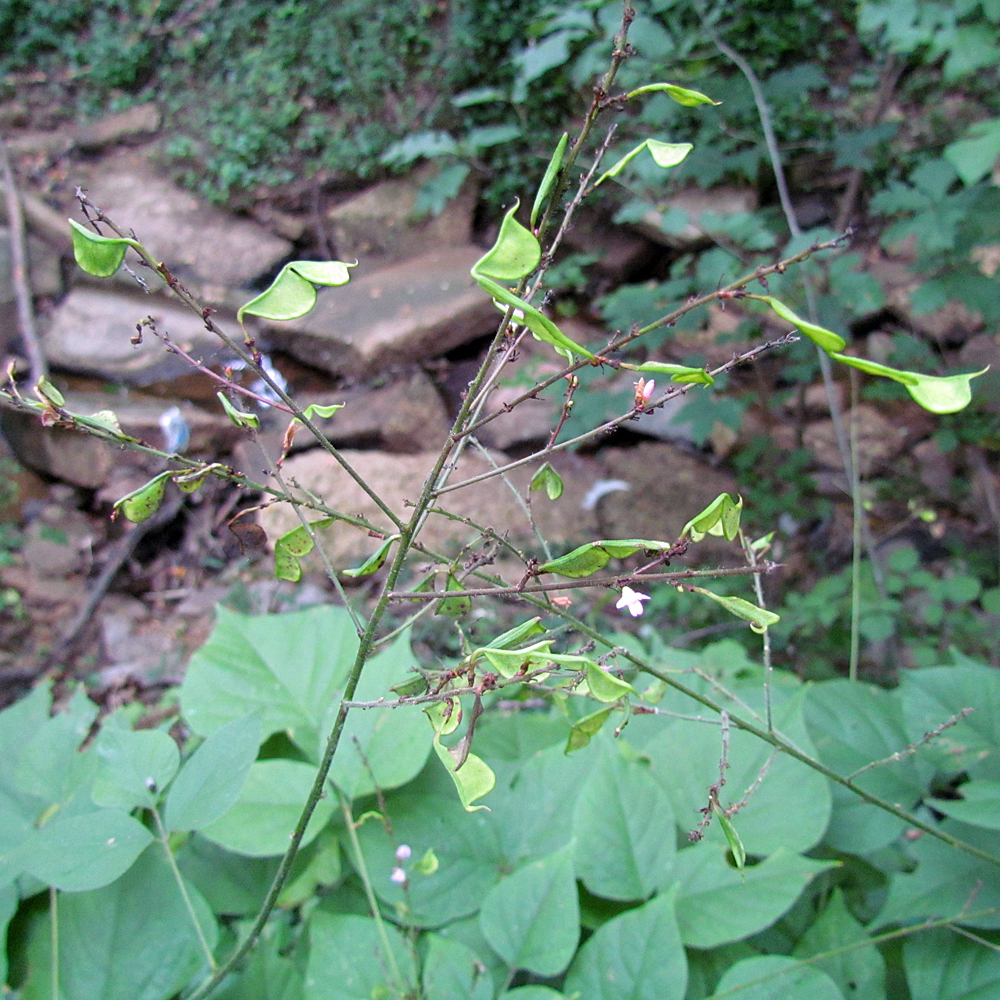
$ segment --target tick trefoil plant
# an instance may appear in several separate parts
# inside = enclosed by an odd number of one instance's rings
[[[170,270],[80,191],[87,224],[72,223],[76,259],[92,275],[111,276],[133,252],[268,387],[273,399],[188,360],[218,383],[223,410],[252,438],[260,420],[245,402],[269,405],[288,420],[283,453],[307,431],[374,502],[390,529],[286,485],[279,459],[261,484],[226,466],[159,451],[123,434],[112,411],[75,415],[48,379],[24,392],[10,380],[3,401],[43,421],[160,456],[170,467],[116,504],[122,517],[140,522],[157,510],[170,483],[192,493],[211,475],[292,507],[301,523],[273,541],[276,576],[298,581],[305,556],[318,551],[343,604],[285,615],[247,616],[220,608],[215,631],[191,663],[178,700],[190,738],[182,750],[164,729],[134,729],[136,710],[113,712],[95,729],[96,708],[79,691],[57,715],[44,687],[0,715],[0,739],[12,765],[1,778],[0,873],[5,914],[46,887],[49,905],[26,916],[24,997],[301,996],[307,998],[557,996],[757,997],[776,984],[785,997],[838,996],[860,977],[873,998],[884,994],[883,942],[907,936],[906,976],[917,983],[942,957],[963,970],[978,933],[1000,926],[1000,862],[983,830],[996,829],[996,748],[971,711],[998,682],[976,663],[918,672],[894,693],[849,683],[806,690],[790,674],[755,667],[729,643],[697,656],[603,630],[570,611],[574,590],[611,590],[623,615],[640,617],[656,583],[707,599],[763,635],[779,618],[758,602],[701,587],[704,579],[772,573],[767,541],[741,538],[742,499],[725,493],[690,518],[677,539],[596,539],[555,556],[540,532],[535,552],[448,508],[450,494],[530,465],[530,493],[558,504],[564,487],[550,456],[601,435],[804,335],[836,361],[906,384],[916,402],[934,412],[955,412],[970,400],[972,374],[942,378],[894,370],[847,354],[844,338],[796,314],[767,293],[767,278],[843,242],[822,242],[590,347],[568,337],[540,305],[546,269],[585,197],[648,153],[663,170],[682,162],[691,147],[649,137],[600,173],[614,130],[593,141],[600,116],[658,92],[693,110],[713,101],[672,82],[614,92],[634,13],[627,5],[606,71],[576,137],[560,140],[526,214],[514,203],[471,276],[503,312],[496,334],[416,499],[399,511],[366,482],[316,424],[339,407],[301,406],[268,370],[243,318],[292,319],[350,280],[348,263],[296,261],[239,311],[242,336],[225,331]],[[495,415],[485,404],[526,336],[552,348],[560,366],[507,405],[520,406],[549,386],[565,381],[567,402],[548,442],[532,455],[453,483],[458,460]],[[625,348],[701,306],[731,299],[759,301],[793,329],[712,369],[626,358]],[[632,408],[581,435],[558,439],[586,366],[639,372]],[[428,667],[410,649],[410,626],[431,613],[455,620],[460,654]],[[474,643],[462,623],[480,599],[519,602],[533,614],[501,634]],[[745,564],[711,569],[667,568],[709,535],[732,542]],[[335,566],[323,547],[329,529],[366,532],[373,550],[358,567]],[[427,521],[438,516],[462,522],[472,539],[459,553],[435,550],[420,539]],[[745,945],[794,907],[801,912],[791,954]],[[352,601],[340,577],[377,580],[373,605]],[[942,778],[970,786],[968,799],[934,797]],[[184,350],[147,319],[140,329],[183,357]],[[93,972],[94,928],[99,928],[105,962]],[[852,857],[876,874],[851,881]]]

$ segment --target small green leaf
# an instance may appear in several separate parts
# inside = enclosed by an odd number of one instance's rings
[[[225,412],[235,426],[259,429],[260,425],[259,417],[255,414],[239,410],[235,407],[231,403],[221,391],[216,394]]]
[[[137,241],[129,239],[104,237],[86,228],[74,220],[70,219],[72,241],[75,259],[80,267],[87,273],[97,277],[107,277],[115,274],[123,262],[127,246],[140,250],[140,245]]]
[[[671,547],[671,543],[644,539],[626,539],[624,540],[604,540],[587,543],[558,558],[545,563],[538,567],[538,573],[551,572],[565,577],[576,578],[588,576],[604,567],[613,558],[625,558],[639,551],[649,551],[658,552],[665,551]]]
[[[51,382],[47,377],[43,376],[39,381],[35,388],[38,395],[48,402],[56,406],[61,407],[65,405],[65,399],[63,395]]]
[[[173,473],[169,471],[160,474],[142,487],[124,496],[114,504],[115,511],[120,510],[129,521],[136,523],[144,521],[159,509],[164,493],[167,481],[172,477]]]
[[[742,874],[745,868],[746,852],[741,840],[731,820],[719,806],[715,805],[713,807],[716,816],[724,833],[736,866]]]
[[[558,176],[568,141],[568,133],[564,132],[547,167],[535,198],[530,217],[530,225],[534,228],[538,216]]]
[[[276,577],[294,582],[301,578],[301,568],[298,559],[307,555],[314,549],[313,538],[302,524],[279,538],[274,544],[276,572]],[[334,518],[325,518],[310,523],[310,527],[313,531],[324,528],[333,523]]]
[[[722,493],[712,503],[685,525],[681,533],[682,540],[690,531],[692,541],[699,542],[708,534],[723,537],[730,541],[734,540],[738,534],[743,503],[741,495],[734,500],[728,493]]]
[[[624,696],[630,694],[637,694],[632,685],[616,677],[592,662],[588,662],[586,666],[587,685],[591,696],[598,701],[606,703],[617,702]]]
[[[471,599],[467,597],[458,597],[454,598],[446,598],[438,602],[434,615],[443,615],[457,619],[468,613],[471,609]],[[465,589],[461,583],[453,574],[449,573],[446,586],[446,591],[460,591]]]
[[[384,565],[393,542],[399,539],[399,535],[395,534],[388,537],[374,554],[367,559],[361,566],[341,571],[342,575],[354,578],[372,574],[378,570]]]
[[[498,237],[493,247],[472,267],[472,274],[478,280],[481,276],[498,281],[516,281],[529,274],[537,267],[541,257],[541,247],[533,234],[514,219],[514,213],[519,209],[519,200],[515,203],[504,217]]]
[[[345,284],[349,279],[349,268],[355,265],[337,261],[295,261],[284,266],[269,288],[239,309],[237,319],[241,324],[244,315],[252,315],[271,320],[289,320],[297,318],[309,312],[315,304],[317,295],[314,285],[332,286]]]
[[[664,92],[677,103],[687,107],[693,107],[704,104],[717,105],[722,103],[710,98],[702,93],[670,83],[663,82],[643,86],[632,91],[627,94],[627,100],[644,94],[656,92]]]
[[[875,362],[838,353],[831,353],[831,357],[841,362],[870,374],[886,377],[904,385],[914,400],[923,408],[938,414],[946,414],[960,411],[971,402],[971,380],[986,373],[989,366],[977,372],[942,377],[895,369]]]
[[[427,876],[434,874],[439,869],[439,861],[432,847],[427,849],[422,858],[413,865],[413,870],[418,873]]]
[[[544,666],[551,661],[550,648],[554,640],[549,639],[521,649],[505,650],[488,647],[476,650],[472,657],[473,661],[480,656],[484,656],[493,668],[505,678],[509,679],[532,666]]]
[[[486,795],[494,788],[496,779],[493,771],[484,761],[470,752],[460,768],[455,769],[455,762],[448,749],[440,743],[440,738],[436,733],[433,744],[436,754],[454,782],[461,802],[467,812],[482,810],[488,807],[472,805],[476,800]]]
[[[592,737],[598,733],[605,723],[613,710],[614,706],[607,706],[578,720],[572,724],[565,751],[566,754],[588,745]]]
[[[302,573],[301,566],[297,558],[287,552],[276,547],[275,550],[275,574],[277,579],[283,579],[292,582],[297,582],[301,577]]]
[[[323,418],[330,418],[338,410],[344,407],[345,404],[335,404],[327,405],[311,404],[304,409],[303,413],[306,418],[311,420],[316,416]]]
[[[530,491],[534,491],[544,487],[550,500],[557,500],[563,493],[563,482],[561,478],[549,462],[545,462],[537,471],[533,477],[529,487]]]
[[[630,161],[645,149],[649,150],[657,165],[666,168],[674,166],[683,161],[693,148],[690,143],[673,144],[651,139],[647,139],[630,151],[601,176],[595,184],[594,189],[609,178],[616,177]]]
[[[496,649],[507,649],[515,645],[522,640],[533,635],[545,633],[546,629],[540,625],[540,617],[536,616],[521,624],[503,633],[488,643],[489,648]]]
[[[842,351],[846,345],[846,341],[834,332],[803,319],[778,300],[769,296],[752,296],[769,304],[776,314],[792,324],[824,350],[828,352]]]
[[[780,616],[770,611],[761,608],[739,597],[721,596],[703,588],[691,586],[690,590],[703,594],[718,603],[735,616],[749,622],[752,630],[758,633],[762,633],[770,626],[780,621]]]
[[[658,362],[646,362],[641,365],[621,364],[620,368],[644,373],[667,374],[671,376],[671,381],[681,384],[696,384],[713,385],[715,380],[704,368],[696,368],[677,364]]]

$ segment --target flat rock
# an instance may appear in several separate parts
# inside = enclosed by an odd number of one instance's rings
[[[421,187],[436,176],[440,169],[437,163],[426,163],[406,177],[388,180],[370,187],[328,211],[336,251],[342,259],[378,257],[383,264],[398,262],[423,255],[429,248],[440,249],[469,245],[478,190],[474,174],[470,174],[456,197],[450,200],[440,214],[420,219],[414,216]]]
[[[641,218],[631,224],[639,233],[656,242],[674,248],[689,248],[706,240],[709,236],[701,221],[704,212],[723,216],[751,212],[757,207],[756,193],[752,188],[719,186],[710,189],[690,188],[668,197],[660,206],[650,208]]]
[[[989,365],[989,371],[972,381],[972,389],[975,403],[994,413],[1000,412],[1000,333],[983,333],[970,338],[962,347],[959,357],[960,364],[972,370],[981,370]]]
[[[597,473],[593,464],[574,456],[554,455],[552,462],[564,480],[563,496],[555,503],[537,491],[532,496],[532,514],[542,534],[558,547],[597,538],[594,512],[583,509],[584,499]],[[285,479],[323,498],[333,509],[362,516],[390,532],[390,521],[329,454],[313,450],[290,458],[284,466]],[[414,455],[391,455],[369,451],[343,451],[343,457],[404,521],[412,513],[403,500],[416,501],[437,456],[433,451]],[[442,496],[437,506],[508,535],[513,543],[527,546],[531,554],[539,554],[525,514],[509,488],[497,477]],[[339,569],[355,566],[373,553],[379,542],[361,531],[339,523],[327,530],[322,537],[333,565]],[[434,515],[429,517],[419,539],[430,549],[454,555],[461,545],[475,538],[475,530],[458,522]],[[297,516],[286,504],[264,508],[259,519],[271,542],[299,524]],[[449,481],[453,484],[486,471],[491,467],[480,456],[464,454]],[[508,477],[523,496],[535,469],[532,465],[513,470]],[[317,558],[310,556],[310,566],[322,567]]]
[[[204,201],[153,172],[144,160],[136,157],[126,169],[114,168],[94,172],[87,191],[91,200],[125,230],[134,229],[137,237],[157,260],[164,261],[175,275],[182,278],[190,277],[228,287],[243,287],[269,272],[291,252],[291,244],[256,222],[234,216]]]
[[[561,405],[554,396],[547,395],[525,400],[509,411],[503,411],[524,393],[526,386],[500,386],[490,394],[483,416],[499,414],[475,433],[477,437],[485,446],[505,451],[521,446],[543,442],[549,438],[558,421]]]
[[[179,356],[169,353],[161,341],[144,329],[142,344],[134,345],[130,341],[136,334],[136,323],[151,316],[159,329],[200,361],[209,365],[221,363],[234,357],[205,327],[195,314],[160,296],[141,296],[83,287],[72,290],[56,309],[42,341],[48,360],[55,366],[76,372],[97,374],[107,379],[141,387],[191,372],[191,366]],[[234,329],[236,318],[222,314],[219,322]]]
[[[81,512],[67,509],[57,504],[49,504],[44,507],[37,518],[31,522],[25,532],[21,553],[25,564],[36,576],[46,578],[62,578],[89,568],[94,546],[100,539],[94,523]]]
[[[909,431],[904,424],[891,422],[874,408],[866,404],[861,404],[843,415],[845,430],[848,434],[853,422],[857,439],[858,468],[861,476],[867,476],[883,468],[904,449]],[[835,433],[832,418],[808,424],[803,433],[803,444],[812,454],[816,463],[820,466],[829,469],[843,469],[843,464]]]
[[[287,322],[266,324],[268,340],[308,364],[336,374],[363,375],[384,371],[388,366],[433,358],[484,334],[497,325],[499,315],[490,298],[471,280],[470,269],[483,254],[482,248],[468,245],[427,253],[418,258],[365,274],[363,263],[347,285],[322,291],[315,309],[302,318]]]
[[[41,239],[29,234],[27,238],[27,245],[29,269],[29,284],[33,295],[54,297],[62,294],[61,255]],[[4,225],[0,230],[0,303],[15,302],[15,291],[12,280],[12,269],[10,239],[10,229]]]

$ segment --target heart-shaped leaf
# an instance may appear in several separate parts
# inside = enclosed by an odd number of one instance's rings
[[[477,279],[481,276],[498,281],[510,282],[519,280],[529,274],[537,267],[541,257],[541,249],[538,241],[530,231],[515,220],[514,215],[520,206],[518,200],[504,216],[498,237],[493,247],[472,267],[472,273]]]
[[[107,277],[115,274],[121,265],[128,247],[140,249],[141,245],[135,240],[124,238],[102,236],[86,228],[74,220],[69,219],[74,255],[79,266],[87,273],[97,277]]]

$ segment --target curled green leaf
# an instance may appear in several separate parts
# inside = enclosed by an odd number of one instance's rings
[[[47,377],[43,376],[34,388],[36,394],[43,402],[54,406],[61,407],[65,405],[65,397]]]
[[[74,256],[78,265],[87,273],[96,277],[107,277],[115,274],[121,265],[128,247],[140,249],[141,245],[135,240],[125,238],[101,236],[70,218],[71,234]]]
[[[235,426],[240,427],[244,427],[258,429],[260,425],[259,418],[256,414],[240,410],[233,406],[222,391],[216,393],[216,394],[225,412]]]
[[[530,483],[529,490],[534,491],[544,488],[549,499],[554,501],[560,498],[564,488],[562,479],[554,469],[549,462],[545,462],[536,472]]]
[[[136,523],[144,521],[157,511],[163,499],[167,481],[175,474],[171,470],[160,474],[143,486],[118,500],[114,505],[114,509],[121,512],[129,521]]]
[[[647,139],[633,149],[618,161],[598,179],[594,186],[595,189],[606,180],[617,176],[624,168],[630,162],[645,149],[649,150],[655,161],[659,166],[666,168],[674,166],[683,161],[693,148],[690,143],[673,144],[651,139]]]
[[[708,597],[725,608],[729,612],[739,618],[748,622],[752,631],[762,634],[770,626],[780,621],[780,616],[768,610],[760,608],[743,598],[719,595],[701,587],[690,587],[689,589]]]
[[[989,366],[977,372],[948,376],[933,376],[889,367],[869,360],[838,353],[831,353],[832,358],[869,374],[885,377],[903,384],[914,400],[924,409],[937,414],[946,414],[960,411],[972,401],[971,380],[986,373]]]
[[[614,706],[607,706],[578,720],[572,724],[565,749],[566,754],[588,745],[592,737],[598,733],[610,716]]]
[[[713,802],[713,810],[725,835],[737,869],[743,874],[745,869],[746,853],[744,846],[731,820],[717,804]]]
[[[472,805],[476,800],[486,795],[494,788],[496,780],[495,773],[483,760],[474,754],[469,753],[461,767],[455,769],[455,762],[447,748],[441,744],[439,735],[435,734],[433,744],[436,754],[454,782],[464,809],[470,812],[487,808],[481,805]]]
[[[621,368],[642,373],[663,374],[670,375],[671,381],[681,384],[695,384],[714,385],[714,379],[705,368],[696,368],[677,364],[661,362],[646,362],[640,365],[621,364]]]
[[[314,546],[313,538],[304,526],[300,525],[276,540],[274,545],[275,559],[275,573],[277,578],[297,582],[301,577],[301,566],[298,560],[311,552]],[[310,528],[315,531],[326,527],[333,523],[334,518],[324,518],[311,523]]]
[[[413,871],[426,876],[434,874],[439,869],[439,861],[432,847],[425,852],[420,860],[413,865]]]
[[[520,203],[516,201],[504,217],[495,245],[472,267],[472,274],[477,280],[482,277],[505,282],[516,281],[528,275],[537,267],[541,257],[541,249],[536,237],[513,217]]]
[[[716,105],[722,104],[699,92],[670,83],[662,82],[642,86],[626,94],[627,100],[647,93],[660,92],[665,93],[677,103],[687,107],[692,107],[705,104]]]
[[[349,279],[349,268],[356,265],[338,261],[296,261],[285,265],[268,289],[238,309],[237,318],[241,324],[245,315],[252,315],[271,320],[291,320],[306,314],[314,307],[317,297],[315,286],[336,286],[345,284]]]
[[[701,541],[706,535],[721,536],[732,542],[738,534],[743,503],[741,495],[734,500],[728,493],[723,493],[685,525],[681,533],[682,540],[689,532],[693,542]]]
[[[630,694],[637,694],[632,685],[616,677],[592,662],[588,662],[586,668],[587,686],[592,697],[598,701],[606,703],[617,702],[624,696]]]
[[[540,624],[540,617],[536,616],[517,626],[503,633],[489,642],[487,647],[497,649],[507,649],[515,645],[522,640],[533,635],[545,633],[546,629]]]
[[[530,225],[534,228],[538,216],[547,199],[558,176],[568,142],[568,133],[564,132],[547,167],[534,201],[530,217]]]
[[[367,559],[361,566],[342,571],[342,575],[354,578],[372,574],[383,566],[388,556],[392,544],[400,538],[397,533],[388,537],[374,554]]]
[[[842,351],[846,345],[846,341],[834,332],[803,319],[778,300],[770,296],[752,296],[767,303],[777,315],[791,323],[824,350],[828,352]]]
[[[587,543],[558,558],[545,563],[538,567],[539,574],[548,572],[571,578],[578,578],[588,576],[601,569],[613,558],[625,558],[639,551],[662,552],[672,547],[670,542],[641,539],[625,539],[623,540],[604,540]]]
[[[333,416],[335,412],[344,407],[345,404],[333,404],[327,405],[311,404],[304,409],[303,413],[306,418],[311,420],[316,416],[323,418],[329,418]]]

